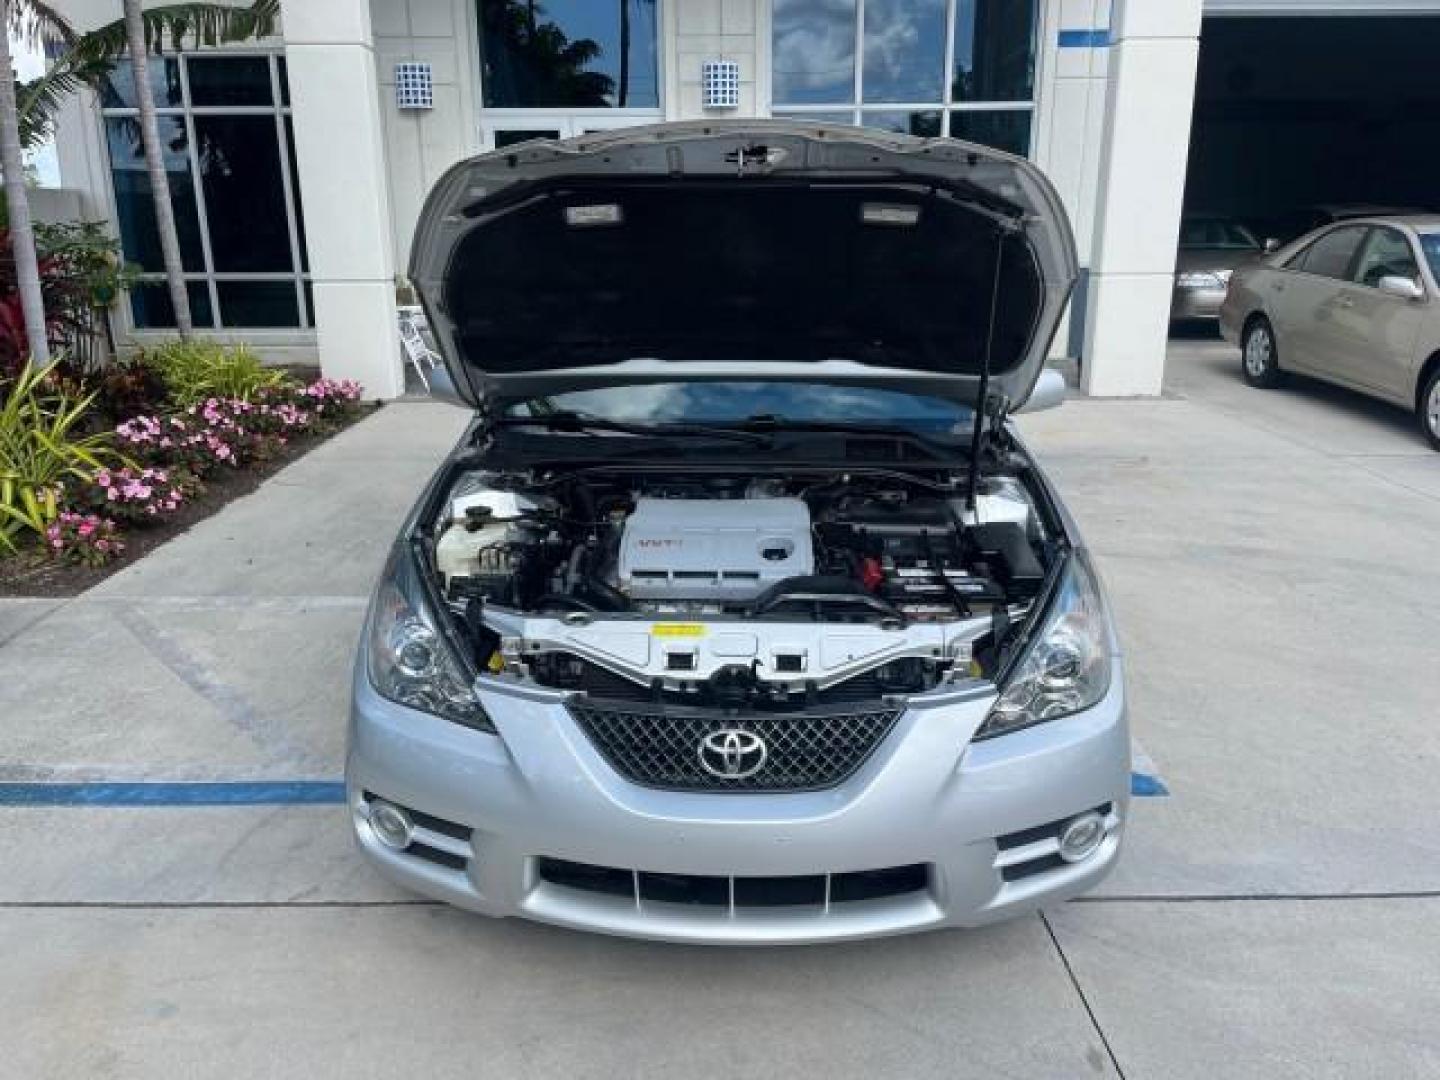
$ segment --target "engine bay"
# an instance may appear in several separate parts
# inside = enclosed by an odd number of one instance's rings
[[[919,692],[987,675],[996,665],[1007,640],[1029,615],[1055,561],[1056,539],[1021,477],[1001,474],[981,478],[973,508],[952,478],[873,470],[857,474],[786,475],[591,470],[562,476],[465,471],[451,484],[429,530],[436,584],[482,672],[599,697],[744,709],[802,707]]]

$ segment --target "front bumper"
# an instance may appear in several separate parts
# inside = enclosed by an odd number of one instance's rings
[[[352,819],[360,849],[385,876],[418,892],[491,916],[515,916],[625,936],[700,943],[793,943],[869,937],[949,926],[973,926],[1013,916],[1087,891],[1107,875],[1118,855],[1128,804],[1130,750],[1119,658],[1105,700],[1083,713],[988,741],[968,743],[993,700],[993,693],[911,705],[869,760],[844,783],[827,791],[787,794],[702,794],[651,790],[624,780],[602,759],[553,692],[481,695],[501,737],[480,733],[379,698],[357,664],[346,769]],[[926,868],[923,886],[896,894],[832,904],[828,884],[824,902],[746,906],[742,879],[834,875],[916,865]],[[543,875],[553,860],[636,872],[637,883],[653,874],[729,880],[729,901],[717,903],[680,903],[573,888]],[[380,844],[367,819],[367,795],[419,811],[417,837],[444,855],[424,859]],[[1092,809],[1104,810],[1109,833],[1096,851],[1080,863],[1062,863],[1044,829]]]
[[[1172,292],[1172,303],[1170,317],[1173,321],[1217,319],[1228,290],[1224,287],[1215,287],[1205,288],[1176,286]]]

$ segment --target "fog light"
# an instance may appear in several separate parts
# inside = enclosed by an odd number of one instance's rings
[[[1079,862],[1092,855],[1104,839],[1106,834],[1104,818],[1099,813],[1089,812],[1076,817],[1067,824],[1061,833],[1059,841],[1059,856],[1067,862]]]
[[[369,823],[373,831],[382,844],[395,850],[403,850],[409,846],[413,835],[413,823],[408,813],[403,809],[382,800],[374,800],[370,805],[368,813]]]

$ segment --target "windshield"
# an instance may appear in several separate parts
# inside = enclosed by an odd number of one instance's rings
[[[511,416],[540,416],[556,412],[570,412],[592,418],[633,423],[685,423],[718,425],[741,422],[754,417],[771,417],[795,423],[834,423],[904,428],[930,434],[969,432],[973,412],[963,405],[929,397],[879,389],[787,382],[738,381],[673,383],[601,388],[560,394],[510,406],[505,413]]]
[[[1422,249],[1431,272],[1436,279],[1440,281],[1440,233],[1421,233],[1419,237]]]
[[[1182,221],[1179,245],[1181,249],[1208,248],[1231,249],[1257,249],[1261,246],[1253,234],[1244,226],[1236,222],[1219,219],[1187,219]]]

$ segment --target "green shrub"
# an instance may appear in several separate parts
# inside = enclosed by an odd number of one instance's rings
[[[286,378],[282,373],[264,367],[254,352],[245,344],[229,346],[214,342],[197,340],[188,342],[178,341],[145,351],[143,361],[158,372],[166,385],[170,401],[181,408],[204,402],[210,398],[250,400],[260,389],[278,386]]]
[[[116,424],[136,416],[152,412],[164,406],[168,396],[167,386],[159,371],[137,359],[123,360],[116,359],[97,372],[85,377],[86,388],[94,390],[97,395],[94,408],[99,413]]]
[[[123,460],[113,447],[113,432],[86,433],[80,428],[95,395],[77,396],[49,379],[54,366],[38,370],[27,364],[1,392],[0,405],[0,549],[14,552],[19,537],[28,531],[42,537],[60,513],[61,484],[66,481],[88,481],[95,471]]]

